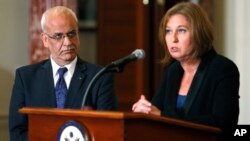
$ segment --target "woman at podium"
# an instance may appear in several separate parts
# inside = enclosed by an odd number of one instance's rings
[[[132,109],[134,112],[138,112],[176,118],[198,123],[218,127],[222,130],[222,136],[227,136],[231,129],[236,125],[237,125],[239,113],[239,72],[235,63],[227,58],[217,53],[213,44],[214,37],[212,32],[213,30],[212,25],[208,17],[201,7],[191,2],[180,2],[167,11],[162,19],[159,29],[159,38],[165,50],[165,55],[161,62],[166,66],[159,91],[154,96],[150,102],[142,94],[140,98],[133,106]]]

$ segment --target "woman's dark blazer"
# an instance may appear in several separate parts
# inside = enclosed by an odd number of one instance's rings
[[[162,111],[161,113],[163,117],[164,116],[172,117],[186,120],[194,122],[218,127],[222,129],[231,128],[236,125],[237,125],[239,112],[239,72],[237,66],[230,60],[222,56],[217,54],[214,49],[212,49],[202,57],[202,60],[199,66],[187,95],[183,110],[177,112],[176,105],[177,97],[182,77],[184,72],[179,62],[175,61],[166,68],[160,88],[157,94],[152,98],[152,103]]]
[[[56,103],[55,92],[51,61],[49,59],[44,61],[37,64],[25,66],[20,68],[16,70],[16,74],[10,103],[9,116],[9,124],[10,136],[11,140],[16,141],[27,138],[27,131],[28,121],[27,116],[22,114],[18,113],[18,110],[23,107],[41,107],[56,108]],[[78,58],[75,69],[69,88],[65,104],[65,108],[69,108],[80,109],[81,107],[83,96],[86,89],[91,80],[95,75],[101,68],[101,67],[88,63]],[[115,95],[114,84],[114,79],[113,74],[106,73],[99,78],[93,86],[88,96],[86,101],[86,105],[90,106],[94,109],[99,110],[117,110],[117,99]]]

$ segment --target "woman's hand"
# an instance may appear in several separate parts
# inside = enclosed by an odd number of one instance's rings
[[[146,99],[144,95],[141,95],[140,99],[134,104],[132,108],[133,112],[136,112],[150,114],[158,115],[160,116],[161,111],[156,107],[153,105],[147,100]]]

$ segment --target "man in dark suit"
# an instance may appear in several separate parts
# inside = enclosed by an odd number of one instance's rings
[[[28,65],[17,69],[10,103],[9,116],[9,121],[10,141],[27,141],[28,125],[28,119],[27,115],[20,114],[18,110],[23,107],[33,107],[66,108],[71,108],[80,109],[82,104],[82,100],[87,87],[91,80],[102,67],[81,60],[77,55],[77,51],[80,45],[79,41],[77,17],[73,11],[63,6],[57,6],[47,10],[43,15],[41,22],[42,29],[41,38],[45,47],[49,49],[50,53],[50,59],[45,60],[36,64]],[[106,73],[99,78],[94,84],[87,97],[85,105],[97,110],[117,110],[117,101],[114,90],[114,84],[113,75],[109,73]],[[58,90],[61,95],[57,95],[57,87],[59,78],[62,82],[64,84],[65,90]],[[67,71],[60,78],[58,70],[59,68],[63,68]]]

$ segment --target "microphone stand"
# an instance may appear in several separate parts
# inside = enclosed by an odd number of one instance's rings
[[[118,72],[118,73],[123,71],[124,65],[117,66],[111,63],[112,64],[110,64],[105,67],[104,67],[93,77],[88,85],[83,97],[81,108],[82,109],[90,109],[92,108],[85,107],[85,104],[87,96],[94,82],[103,74],[107,72]]]
[[[104,73],[107,72],[117,72],[119,73],[123,71],[124,69],[125,64],[129,63],[131,61],[135,61],[136,59],[140,59],[144,58],[144,51],[140,49],[136,49],[133,53],[127,56],[122,58],[115,61],[110,64],[109,64],[104,67],[93,77],[88,85],[83,97],[81,108],[82,109],[92,109],[88,107],[83,107],[85,106],[85,102],[88,94],[93,84],[97,79],[99,77]]]

